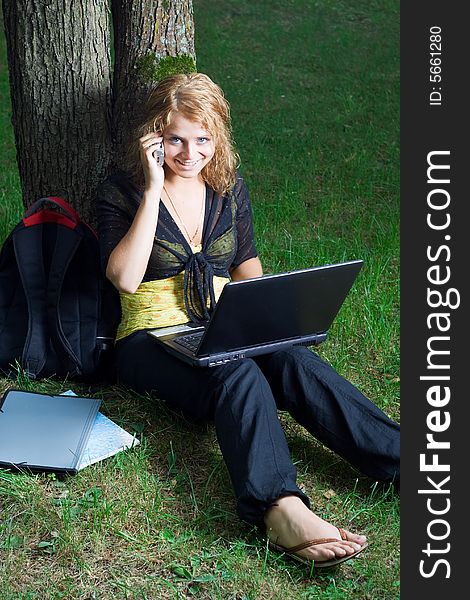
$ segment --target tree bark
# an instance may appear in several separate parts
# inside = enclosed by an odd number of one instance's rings
[[[77,208],[84,219],[93,222],[92,197],[91,192],[105,173],[110,160],[110,113],[111,97],[110,36],[109,10],[103,0],[3,0],[3,6],[12,102],[12,118],[16,141],[17,159],[25,207],[38,198],[49,195],[60,195]]]
[[[192,0],[3,0],[3,8],[9,69],[13,124],[17,151],[17,160],[22,188],[24,205],[28,206],[37,198],[49,195],[60,195],[77,208],[83,219],[95,224],[93,202],[96,186],[106,175],[111,164],[120,164],[123,148],[130,137],[138,110],[155,79],[155,71],[141,66],[158,66],[160,59],[167,57],[191,57],[195,60]],[[112,85],[111,40],[114,32],[114,79]],[[110,21],[110,7],[113,15],[113,30]]]
[[[139,109],[144,103],[150,87],[155,84],[153,68],[143,68],[143,65],[158,65],[161,58],[168,56],[190,56],[195,62],[193,9],[191,0],[141,0],[137,2],[125,0],[112,0],[115,58],[113,88],[113,127],[116,163],[120,164],[123,151],[126,143],[130,138],[139,115]]]

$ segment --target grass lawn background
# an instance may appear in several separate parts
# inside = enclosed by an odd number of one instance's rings
[[[360,0],[354,3],[329,0],[269,2],[194,0],[198,68],[222,86],[231,104],[236,144],[242,160],[240,169],[249,186],[253,207],[258,250],[266,271],[277,272],[355,258],[366,260],[362,272],[319,353],[395,419],[399,419],[399,54],[399,3],[388,0]],[[116,598],[327,599],[388,600],[399,597],[399,496],[363,476],[308,435],[285,414],[280,414],[299,475],[299,482],[311,498],[314,510],[334,523],[368,535],[370,546],[359,558],[330,573],[315,572],[268,550],[262,534],[244,526],[235,515],[234,499],[212,426],[196,427],[173,416],[158,399],[135,395],[121,388],[88,389],[71,382],[53,381],[31,382],[20,375],[16,381],[0,379],[0,393],[12,386],[57,393],[70,389],[103,397],[102,411],[130,431],[137,431],[142,443],[137,449],[118,455],[61,482],[50,476],[29,476],[0,471],[0,595],[1,599]],[[22,215],[22,209],[13,138],[3,35],[0,50],[0,242]]]

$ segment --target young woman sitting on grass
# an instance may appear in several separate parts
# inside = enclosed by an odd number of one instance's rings
[[[261,276],[263,271],[253,237],[252,213],[246,185],[237,171],[237,157],[232,146],[229,107],[221,89],[204,74],[175,75],[162,80],[150,94],[142,124],[131,147],[128,172],[116,172],[101,186],[98,210],[103,263],[107,276],[121,294],[122,318],[116,338],[118,381],[139,393],[152,391],[172,409],[195,421],[214,420],[220,448],[234,488],[239,516],[248,523],[265,526],[272,547],[305,561],[315,561],[316,567],[330,566],[353,557],[367,546],[366,537],[330,525],[310,510],[308,497],[296,485],[296,474],[277,411],[287,411],[315,437],[374,480],[399,483],[399,426],[309,349],[300,346],[211,368],[193,367],[172,356],[146,334],[146,330],[190,322],[200,323],[208,319],[226,282]],[[165,165],[159,166],[156,156],[163,143]]]

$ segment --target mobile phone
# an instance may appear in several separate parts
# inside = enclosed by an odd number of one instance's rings
[[[159,166],[163,166],[164,164],[164,149],[163,142],[161,142],[158,148],[154,151],[153,155],[155,158]]]

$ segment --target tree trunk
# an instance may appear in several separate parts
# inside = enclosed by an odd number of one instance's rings
[[[152,83],[163,75],[161,67],[169,57],[174,57],[171,68],[180,72],[195,69],[193,10],[191,0],[3,0],[3,6],[10,80],[13,122],[17,152],[17,159],[25,207],[38,198],[49,195],[61,195],[77,208],[84,219],[94,224],[93,198],[96,186],[105,176],[114,154],[119,165],[123,147],[131,134],[136,112]],[[112,5],[115,50],[113,100],[111,96],[112,68],[110,54],[112,29],[108,2]]]
[[[181,58],[182,64],[187,57],[195,65],[194,29],[192,0],[186,0],[141,0],[137,3],[126,0],[112,0],[114,32],[115,59],[113,87],[113,126],[116,162],[119,164],[125,144],[130,138],[141,107],[150,88],[159,77],[159,67],[161,59],[168,56]],[[182,72],[177,63],[172,62],[176,69]]]
[[[109,10],[103,0],[3,0],[12,103],[12,117],[17,149],[17,159],[25,207],[43,195],[61,195],[78,209],[83,218],[93,222],[91,192],[106,171],[110,158],[110,132],[109,121],[111,97],[110,40]]]

